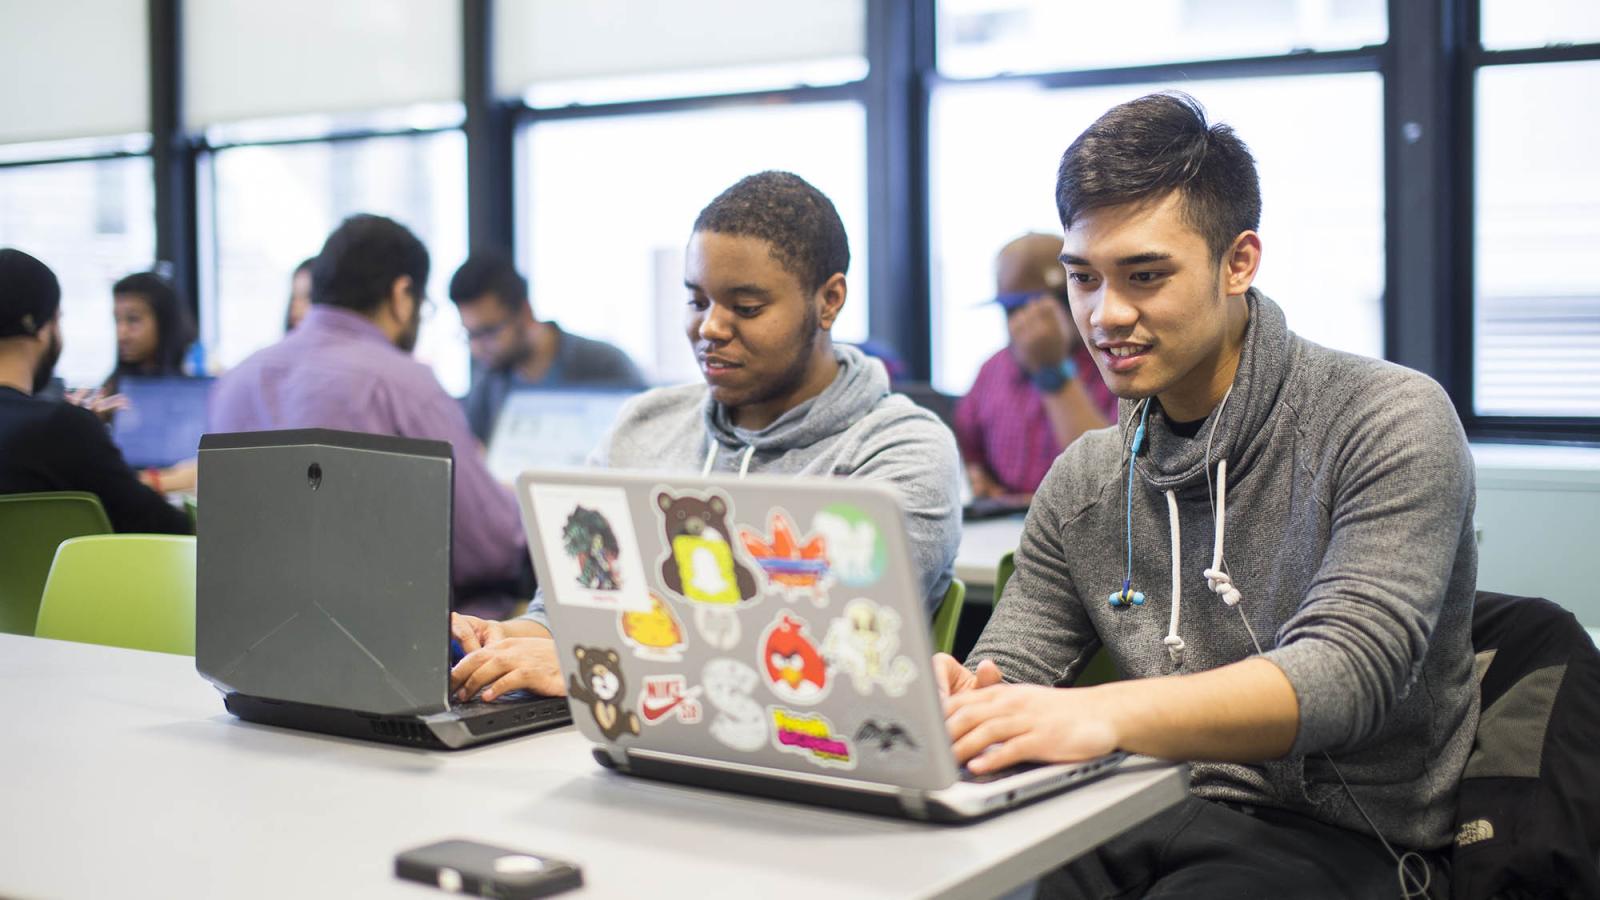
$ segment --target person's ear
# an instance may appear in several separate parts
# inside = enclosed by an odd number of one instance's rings
[[[1245,231],[1236,237],[1232,245],[1224,255],[1222,262],[1222,276],[1225,292],[1228,296],[1239,296],[1244,294],[1250,287],[1259,269],[1262,257],[1262,245],[1259,235],[1254,231]]]
[[[814,299],[819,305],[819,324],[823,331],[830,331],[846,301],[847,295],[846,279],[844,273],[834,273],[818,290]]]

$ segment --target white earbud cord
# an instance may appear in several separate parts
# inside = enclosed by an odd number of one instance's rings
[[[1212,566],[1204,572],[1208,586],[1228,605],[1236,609],[1258,655],[1264,655],[1264,651],[1240,604],[1243,597],[1227,571],[1224,552],[1226,505],[1226,457],[1218,462],[1216,490],[1213,497],[1209,466],[1212,442],[1223,411],[1231,394],[1231,387],[1219,406],[1216,418],[1208,435],[1205,453],[1208,496],[1215,520],[1215,533]],[[1356,797],[1330,754],[1322,753],[1360,815],[1396,864],[1398,885],[1402,899],[1426,898],[1431,882],[1431,868],[1424,857],[1412,849],[1403,854],[1397,853]],[[1169,648],[1176,639],[1179,654],[1182,649],[1182,641],[1176,637],[1178,593],[1175,586],[1171,635],[1166,640]],[[1176,541],[1176,522],[1175,499],[1169,490],[1169,504],[1172,508],[1174,541]],[[1408,859],[1423,867],[1421,879],[1408,866]],[[1174,546],[1174,560],[1178,552]]]

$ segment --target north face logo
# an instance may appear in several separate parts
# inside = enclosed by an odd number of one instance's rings
[[[1456,847],[1464,847],[1468,845],[1493,838],[1495,834],[1492,824],[1486,819],[1480,819],[1464,823],[1459,828],[1455,843]]]

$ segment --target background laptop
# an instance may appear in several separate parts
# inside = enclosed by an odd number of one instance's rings
[[[1109,770],[1121,755],[1072,766],[1035,766],[977,780],[965,777],[952,756],[932,670],[928,613],[911,568],[898,501],[887,486],[852,480],[761,477],[708,479],[603,470],[525,473],[517,482],[519,502],[568,686],[574,723],[595,743],[599,762],[630,774],[913,818],[960,820],[981,817]]]
[[[112,438],[132,469],[165,468],[195,457],[207,425],[208,401],[215,379],[174,376],[148,377],[129,375],[119,379],[118,391],[128,402],[128,406],[115,414],[112,425]]]
[[[199,448],[199,476],[205,487],[197,538],[196,669],[222,691],[228,711],[249,721],[416,746],[454,748],[568,722],[564,701],[529,697],[454,705],[449,701],[452,478],[452,450],[448,443],[316,429],[205,435]]]
[[[623,404],[638,392],[630,390],[600,389],[520,389],[509,394],[496,420],[488,445],[487,466],[497,481],[510,485],[525,469],[580,468],[614,423]]]

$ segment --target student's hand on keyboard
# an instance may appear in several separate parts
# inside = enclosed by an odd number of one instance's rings
[[[507,636],[504,626],[500,622],[452,612],[450,619],[451,634],[461,645],[463,652],[470,654],[484,647],[503,639]]]
[[[946,721],[957,763],[978,774],[1005,768],[1025,761],[1048,762],[1079,762],[1115,751],[1119,743],[1113,719],[1115,710],[1105,707],[1104,693],[1095,688],[1061,688],[1003,683],[953,693],[945,701]]]
[[[491,701],[512,690],[525,689],[544,696],[562,696],[565,691],[554,641],[547,637],[505,637],[470,652],[451,670],[451,688],[462,701],[478,696],[485,701]]]
[[[952,656],[945,653],[936,653],[933,658],[936,679],[942,700],[953,695],[974,689],[1001,683],[1003,679],[999,668],[993,661],[985,660],[980,662],[975,673],[965,667]]]

